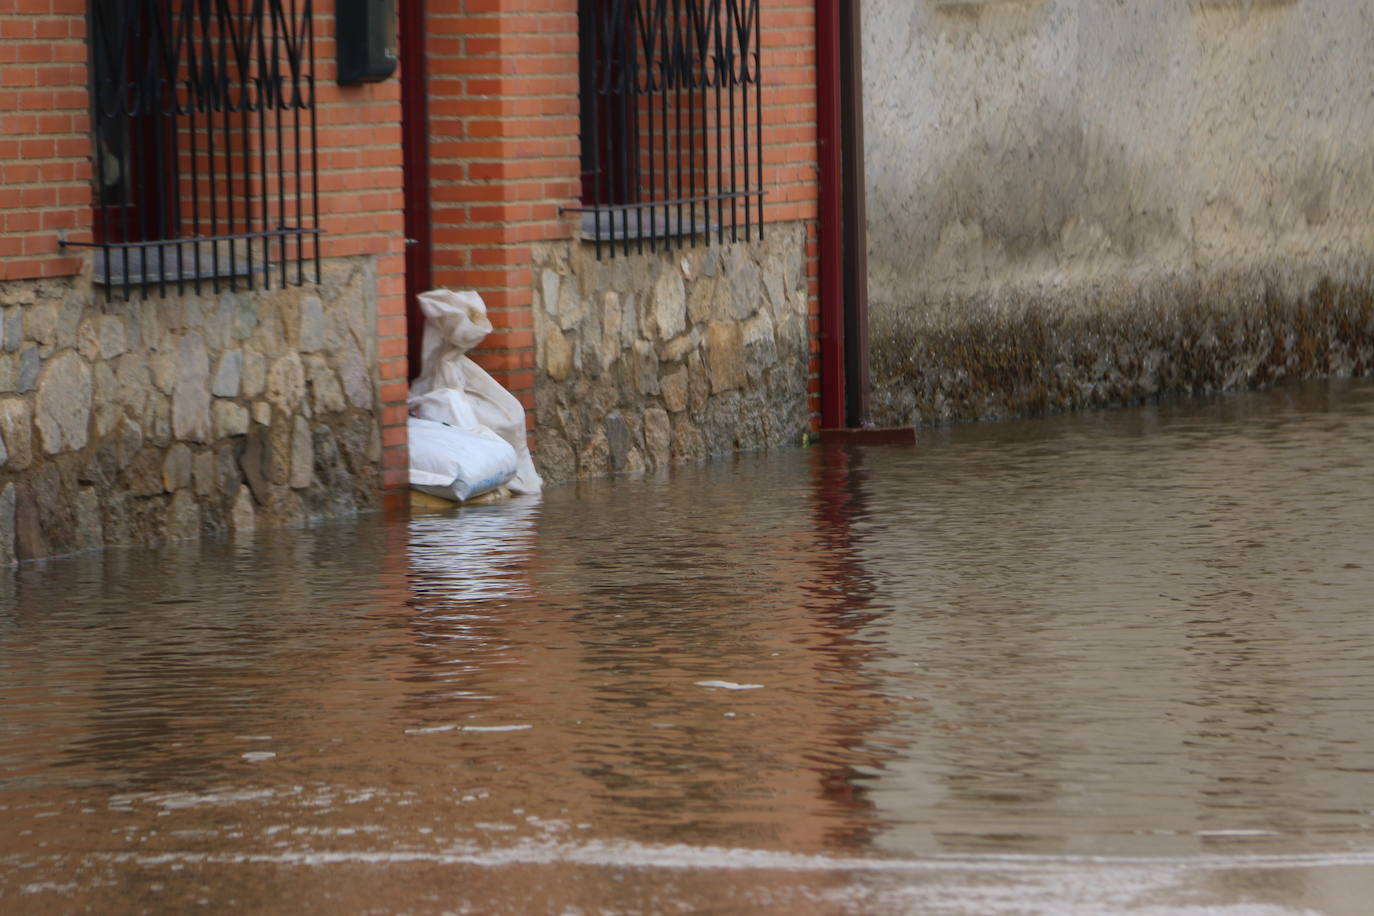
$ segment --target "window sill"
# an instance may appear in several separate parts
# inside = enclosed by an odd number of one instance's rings
[[[695,236],[715,236],[720,230],[720,224],[703,219],[678,218],[676,214],[677,204],[670,204],[671,211],[665,215],[663,205],[652,207],[582,212],[577,236],[585,242],[613,242],[666,239]]]
[[[115,244],[96,250],[93,260],[93,282],[110,287],[147,286],[257,276],[264,272],[263,264],[239,255],[234,256],[222,251],[217,259],[211,252],[186,248],[184,242],[168,242],[165,246],[149,245],[128,246]]]

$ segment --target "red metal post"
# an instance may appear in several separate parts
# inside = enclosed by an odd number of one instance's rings
[[[427,103],[427,73],[425,47],[425,3],[421,0],[403,0],[399,5],[399,46],[401,61],[402,142],[404,182],[404,208],[406,279],[406,308],[408,343],[409,375],[412,380],[419,373],[423,322],[416,295],[432,288],[432,230],[430,197]]]
[[[842,170],[840,99],[840,0],[816,0],[816,37],[817,59],[820,250],[820,339],[822,428],[831,429],[845,426],[844,341],[844,266],[843,250],[844,230],[841,202]]]

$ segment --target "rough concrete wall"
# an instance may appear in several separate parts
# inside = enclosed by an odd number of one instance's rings
[[[372,258],[327,261],[320,287],[112,301],[83,278],[0,282],[0,564],[116,544],[144,544],[233,528],[277,525],[375,507],[379,501],[380,434],[376,414],[376,278]]]
[[[1147,0],[1132,4],[1090,0],[875,0],[865,5],[866,150],[876,406],[883,422],[997,415],[1146,396],[1162,389],[1113,356],[1154,363],[1159,385],[1190,376],[1189,389],[1257,383],[1294,371],[1321,371],[1322,361],[1281,358],[1261,338],[1287,339],[1330,319],[1334,327],[1359,328],[1374,248],[1374,77],[1367,49],[1374,45],[1374,8],[1362,0],[1302,4],[1292,0]],[[1200,327],[1228,322],[1256,329],[1244,347],[1209,371],[1186,334],[1167,330],[1170,322]],[[1066,393],[1029,401],[999,388],[997,362],[1011,359],[1019,376]],[[1371,371],[1367,358],[1333,362],[1333,371]],[[1323,347],[1368,346],[1367,330],[1355,340],[1332,336]],[[1035,350],[1028,342],[1049,326],[1059,344]],[[1065,370],[1065,352],[1095,354],[1080,369]],[[1137,377],[1132,385],[1114,384],[1112,374]]]
[[[552,243],[535,248],[536,379],[535,458],[541,473],[550,483],[611,472],[645,470],[743,449],[756,449],[798,440],[808,428],[807,384],[808,356],[805,223],[769,225],[765,241],[595,259],[593,245],[579,241]]]

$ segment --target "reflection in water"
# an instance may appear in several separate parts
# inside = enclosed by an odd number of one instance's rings
[[[14,909],[361,909],[512,911],[705,909],[804,912],[1085,912],[1245,901],[1355,913],[1374,880],[1370,781],[1374,776],[1374,536],[1369,521],[1374,385],[1335,383],[1176,405],[932,431],[918,451],[829,447],[718,461],[657,478],[584,482],[531,499],[396,522],[377,520],[29,564],[0,581],[0,907]]]

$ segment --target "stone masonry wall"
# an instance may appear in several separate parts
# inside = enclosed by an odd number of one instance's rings
[[[547,481],[554,482],[615,472],[652,469],[743,449],[758,449],[798,440],[808,428],[807,383],[808,362],[807,297],[804,223],[769,225],[764,241],[596,259],[593,245],[580,241],[545,244],[535,249],[536,378],[535,389],[536,464]]]
[[[113,301],[83,277],[0,282],[0,564],[110,545],[147,543],[355,512],[379,505],[381,441],[376,413],[376,276],[372,258],[326,261],[321,286]]]

